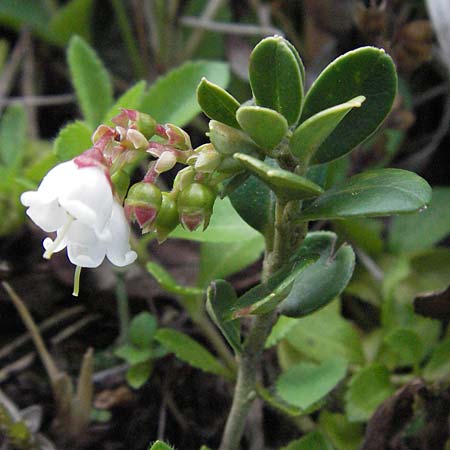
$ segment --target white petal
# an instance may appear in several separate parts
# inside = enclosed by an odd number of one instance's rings
[[[109,260],[115,265],[121,267],[131,264],[136,260],[137,256],[136,252],[132,251],[129,244],[130,230],[129,225],[126,219],[122,206],[114,201],[112,211],[111,219],[106,227],[111,231],[112,239],[108,243],[106,253]]]
[[[47,232],[55,231],[64,225],[68,216],[64,209],[60,207],[57,201],[54,200],[50,203],[42,203],[39,201],[33,202],[26,211],[27,215],[32,219],[34,223]],[[28,192],[27,194],[32,194],[32,192]]]
[[[103,262],[106,252],[106,248],[100,241],[93,245],[82,245],[75,243],[69,242],[67,246],[69,260],[75,265],[88,268],[94,268],[99,266]]]
[[[100,234],[110,218],[113,199],[112,190],[108,180],[102,170],[96,167],[78,168],[75,179],[63,186],[59,195],[59,203],[69,214],[81,222],[93,228]]]

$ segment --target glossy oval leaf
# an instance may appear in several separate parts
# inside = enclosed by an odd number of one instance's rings
[[[267,150],[271,150],[277,146],[286,135],[288,128],[288,124],[284,116],[274,110],[257,106],[242,106],[237,110],[236,117],[238,122],[241,127],[256,143],[260,148]]]
[[[291,317],[303,317],[325,306],[339,295],[345,288],[350,280],[353,273],[355,262],[355,256],[351,247],[347,245],[343,245],[333,256],[331,246],[329,257],[322,256],[320,260],[305,270],[295,281],[290,293],[280,306],[280,310],[281,314]]]
[[[359,108],[365,100],[364,96],[359,96],[344,103],[327,109],[317,113],[301,124],[294,132],[290,141],[290,147],[293,154],[300,159],[306,166],[309,162],[324,141],[339,124],[350,111],[354,108]]]
[[[84,151],[90,148],[92,145],[91,137],[93,130],[89,125],[81,121],[76,121],[71,123],[70,123],[61,129],[57,137],[54,142],[53,150],[55,154],[60,161],[67,161],[79,155]]]
[[[208,313],[213,321],[214,321],[221,331],[223,335],[236,353],[240,353],[241,349],[240,324],[239,320],[228,320],[227,318],[231,309],[235,304],[237,300],[237,296],[235,290],[229,283],[224,280],[215,280],[210,286],[207,291],[207,301],[206,305]]]
[[[393,61],[382,49],[371,47],[362,47],[342,55],[325,68],[311,87],[305,99],[301,120],[303,122],[321,111],[343,103],[350,99],[360,95],[365,96],[366,100],[362,106],[351,111],[320,146],[313,159],[312,163],[324,163],[335,159],[349,152],[373,133],[379,126],[390,111],[396,92],[397,80],[395,68]]]
[[[252,314],[263,314],[271,311],[277,307],[278,305],[288,294],[294,282],[308,266],[314,263],[318,257],[317,253],[303,257],[303,256],[297,258],[290,264],[272,275],[266,283],[261,283],[242,295],[228,312],[228,318],[235,318]]]
[[[236,112],[241,104],[230,94],[219,86],[211,82],[205,78],[203,78],[197,88],[197,100],[202,110],[209,118],[223,123],[231,127],[238,128],[239,130],[239,125],[236,119]]]
[[[381,169],[364,172],[349,179],[345,184],[327,191],[311,203],[302,213],[301,220],[336,219],[354,217],[368,217],[385,216],[413,212],[425,207],[431,200],[431,188],[425,180],[414,173],[399,169]]]
[[[295,124],[298,120],[300,114],[303,96],[303,82],[301,70],[297,58],[283,37],[277,36],[264,38],[254,49],[250,57],[249,70],[249,75],[250,83],[255,99],[257,105],[272,109],[283,115],[287,120],[290,125]]]
[[[270,234],[273,227],[274,212],[275,206],[275,198],[274,194],[265,183],[255,176],[251,175],[241,185],[233,190],[229,197],[233,206],[239,215],[249,226],[258,231],[263,235]]]
[[[196,89],[202,77],[206,77],[213,82],[224,88],[228,84],[230,75],[228,65],[220,62],[204,61],[197,61],[195,62],[188,62],[160,77],[150,88],[144,96],[141,106],[142,111],[152,116],[160,123],[172,123],[178,126],[184,126],[194,118],[201,110],[197,102]]]
[[[26,141],[27,121],[25,109],[22,105],[10,105],[1,117],[0,128],[0,160],[3,165],[13,169],[17,169],[21,166],[25,153],[25,145]]]
[[[279,168],[275,168],[260,160],[249,155],[237,153],[233,157],[271,188],[278,196],[288,199],[296,199],[300,200],[317,197],[323,192],[322,188],[306,178],[285,170]]]
[[[88,43],[78,36],[75,36],[70,40],[67,55],[71,78],[83,116],[92,128],[98,126],[107,112],[111,107],[113,103],[112,86],[108,73],[95,51]]]
[[[173,353],[180,359],[185,362],[194,367],[213,374],[229,376],[228,370],[202,345],[186,334],[170,328],[161,328],[155,333],[155,338],[164,348]]]
[[[276,383],[277,392],[280,397],[287,402],[302,409],[306,409],[319,401],[323,398],[345,377],[347,369],[347,364],[345,360],[339,358],[335,358],[323,362],[319,365],[307,362],[303,362],[291,367],[280,375]]]

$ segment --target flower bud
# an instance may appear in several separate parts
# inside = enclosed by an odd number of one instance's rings
[[[195,170],[193,167],[189,166],[190,167],[186,167],[178,172],[176,176],[173,184],[174,190],[178,190],[181,191],[185,190],[188,186],[194,182],[195,174]]]
[[[133,221],[137,221],[141,228],[147,228],[152,225],[161,207],[162,199],[161,192],[158,187],[151,183],[140,182],[135,184],[131,187],[125,200],[124,209],[128,220]]]
[[[156,133],[160,136],[167,140],[167,144],[172,145],[176,148],[180,150],[187,150],[192,149],[192,147],[189,135],[181,128],[172,124],[168,123],[163,126],[156,127]]]
[[[154,225],[154,229],[157,235],[158,242],[161,243],[165,241],[170,233],[176,228],[179,223],[179,215],[176,202],[171,192],[162,192],[162,204]]]
[[[137,129],[144,135],[146,139],[149,139],[155,135],[156,127],[156,121],[150,115],[140,112],[137,113],[136,125]]]
[[[159,174],[170,170],[174,167],[177,162],[177,155],[172,151],[168,150],[163,152],[156,162],[154,167],[155,171]]]
[[[196,171],[204,173],[211,173],[215,171],[222,161],[221,155],[217,152],[212,144],[204,144],[196,149],[194,155],[188,159],[187,163],[191,163],[192,159],[194,162],[194,167]]]
[[[207,228],[212,213],[213,207],[216,197],[216,192],[211,188],[199,183],[192,183],[185,189],[178,194],[177,205],[182,225],[191,231],[194,231],[203,221],[203,230]]]
[[[211,120],[209,124],[210,131],[209,134],[210,140],[216,150],[221,154],[227,156],[231,156],[235,153],[243,153],[253,155],[255,156],[259,154],[260,149],[247,135],[240,131],[215,120]]]

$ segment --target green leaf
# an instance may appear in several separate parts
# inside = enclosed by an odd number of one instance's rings
[[[129,333],[129,338],[131,343],[135,346],[142,349],[151,348],[157,327],[157,322],[154,316],[147,312],[142,312],[133,318],[130,324]]]
[[[369,420],[372,415],[380,404],[394,393],[395,390],[390,381],[390,374],[388,370],[385,366],[378,364],[372,364],[362,369],[352,377],[345,398],[345,407],[348,418],[351,422],[363,422]]]
[[[147,450],[174,450],[173,448],[163,442],[158,440]]]
[[[177,68],[172,70],[158,79],[144,96],[141,106],[142,111],[152,116],[160,123],[172,123],[179,126],[184,126],[194,118],[201,110],[197,102],[196,93],[196,89],[202,77],[206,77],[214,83],[225,88],[229,80],[229,70],[227,65],[220,62],[197,61],[195,62],[188,62]]]
[[[358,423],[350,423],[347,419],[344,414],[333,413],[323,410],[320,415],[319,419],[320,427],[329,438],[336,450],[359,450],[363,437],[363,426]]]
[[[284,116],[273,110],[257,106],[242,106],[237,110],[236,119],[241,127],[256,143],[260,148],[267,150],[271,150],[275,148],[287,134],[288,128],[288,124]]]
[[[350,111],[354,108],[359,108],[366,99],[362,96],[358,96],[346,102],[319,112],[309,118],[298,127],[293,134],[289,144],[292,152],[297,157],[303,162],[306,166],[314,156],[320,146],[339,124]]]
[[[423,376],[426,380],[430,382],[434,382],[449,376],[450,372],[450,336],[446,338],[434,349],[430,359],[426,365],[423,371]]]
[[[164,290],[168,292],[172,293],[176,295],[187,296],[195,296],[203,294],[203,290],[199,288],[185,286],[179,285],[177,281],[173,278],[171,274],[165,270],[162,266],[155,262],[153,261],[147,263],[146,267],[147,269],[157,281]]]
[[[72,35],[76,34],[87,40],[90,38],[90,23],[93,1],[91,0],[70,0],[61,7],[57,11],[52,17],[48,25],[48,30],[59,44],[63,45],[67,43]]]
[[[354,326],[348,321],[341,316],[339,302],[333,302],[321,310],[311,315],[298,319],[281,316],[275,326],[268,340],[268,345],[277,341],[280,336],[285,338],[289,346],[299,354],[318,362],[321,362],[337,356],[349,362],[347,363],[359,365],[364,363],[364,356],[360,337]],[[286,333],[282,330],[286,327],[288,329]]]
[[[355,257],[352,248],[344,243],[335,254],[334,249],[337,237],[334,233],[326,232],[309,233],[300,249],[300,253],[305,255],[317,253],[321,256],[315,263],[308,267],[297,277],[289,294],[280,306],[280,312],[286,316],[295,317],[305,316],[325,306],[339,295],[340,295],[347,285],[353,273],[355,262]]]
[[[197,100],[202,110],[209,118],[223,123],[231,127],[238,128],[239,130],[239,125],[236,119],[236,112],[240,106],[238,101],[230,94],[219,86],[209,81],[205,78],[203,78],[197,88]]]
[[[142,363],[152,359],[153,353],[151,348],[141,348],[131,345],[123,345],[115,350],[115,355],[125,360],[130,364],[133,365]]]
[[[122,94],[119,98],[106,114],[102,122],[107,124],[112,125],[111,119],[120,113],[120,109],[122,108],[139,110],[140,106],[146,87],[146,81],[139,81]]]
[[[221,243],[234,243],[239,240],[244,241],[258,238],[258,233],[256,232],[240,218],[228,199],[218,200],[215,203],[213,212],[209,226],[205,231],[198,231],[190,232],[180,227],[170,234],[172,238],[180,238],[202,242]]]
[[[273,225],[275,202],[274,195],[267,185],[255,176],[251,176],[246,180],[229,195],[232,205],[243,220],[254,229],[258,231],[263,235],[270,235]]]
[[[230,309],[228,318],[235,318],[252,314],[264,314],[275,309],[280,302],[284,299],[291,289],[292,285],[298,278],[304,270],[316,260],[318,256],[314,255],[302,256],[287,264],[281,269],[269,278],[267,282],[258,285],[248,291],[238,299],[234,306]]]
[[[19,29],[21,25],[25,23],[33,29],[38,31],[43,34],[47,34],[46,31],[51,15],[46,3],[44,0],[21,0],[19,4],[17,0],[0,0],[0,22],[15,29]]]
[[[390,111],[396,92],[397,81],[395,67],[391,58],[381,49],[370,47],[362,47],[342,55],[325,68],[311,87],[305,99],[301,120],[303,122],[321,111],[345,102],[349,99],[359,96],[364,96],[366,100],[361,108],[356,108],[349,112],[336,128],[320,146],[313,159],[312,163],[324,163],[335,159],[349,152],[373,133],[379,126]]]
[[[21,165],[24,155],[27,128],[25,111],[23,107],[18,105],[11,105],[6,110],[1,118],[0,129],[0,154],[2,163],[12,169],[18,169]]]
[[[92,128],[84,122],[80,121],[76,121],[71,123],[70,123],[61,129],[54,143],[53,150],[57,157],[61,161],[67,161],[77,156],[92,146],[91,136],[92,134]]]
[[[406,216],[395,217],[392,221],[389,237],[389,246],[392,251],[397,252],[406,252],[426,249],[431,247],[450,234],[450,209],[448,206],[450,203],[450,187],[435,187],[433,189],[431,201],[426,209],[415,214]]]
[[[424,355],[424,351],[423,344],[419,335],[413,329],[403,328],[399,327],[389,332],[384,338],[384,344],[388,351],[392,352],[394,359],[394,364],[392,364],[392,368],[404,366],[413,366],[417,367]],[[389,359],[385,363],[389,368]]]
[[[57,156],[52,152],[47,153],[36,161],[30,166],[26,169],[24,174],[27,179],[33,182],[37,185],[47,173],[51,169],[59,162]],[[46,145],[51,149],[50,143]]]
[[[414,173],[399,169],[382,169],[378,170],[368,171],[350,178],[344,185],[329,190],[312,202],[302,213],[301,220],[312,220],[335,219],[354,217],[364,217],[385,216],[416,211],[426,206],[431,198],[431,189],[426,181]]]
[[[129,385],[134,389],[138,389],[144,385],[149,379],[153,369],[153,365],[152,361],[144,361],[146,362],[139,363],[131,366],[128,370],[126,374],[126,378]]]
[[[323,434],[317,431],[314,431],[309,433],[305,436],[300,439],[291,442],[288,446],[284,447],[279,450],[334,450]]]
[[[317,197],[323,192],[322,188],[306,178],[300,176],[288,171],[279,168],[275,168],[258,159],[248,155],[237,153],[233,157],[270,187],[278,195],[287,199],[298,199],[300,200]]]
[[[264,247],[264,240],[260,235],[248,240],[240,240],[233,243],[210,243],[206,242],[201,245],[200,254],[200,269],[197,284],[202,287],[208,285],[213,279],[224,278],[243,269],[258,259],[262,254]]]
[[[70,39],[67,55],[71,77],[80,107],[84,117],[90,126],[94,128],[98,126],[113,103],[112,90],[112,86],[106,69],[96,53],[82,38],[76,36]]]
[[[209,315],[219,328],[224,336],[237,354],[241,351],[240,325],[239,320],[226,320],[230,310],[236,302],[237,300],[236,292],[230,284],[223,280],[215,280],[210,286],[207,291],[207,302],[206,304]]]
[[[303,91],[303,83],[301,69],[298,61],[299,57],[291,50],[291,46],[287,44],[285,39],[279,36],[265,38],[254,48],[250,57],[249,68],[249,77],[251,86],[257,105],[275,110],[284,116],[290,125],[295,124],[299,117],[302,105]]]
[[[184,333],[168,328],[159,328],[155,335],[155,339],[169,351],[175,354],[178,358],[194,367],[210,373],[218,375],[229,376],[228,370],[202,345]]]
[[[287,402],[303,409],[308,408],[323,398],[346,376],[347,364],[343,359],[330,359],[318,365],[310,363],[303,362],[291,367],[280,375],[277,380],[276,385],[277,392],[280,397]]]

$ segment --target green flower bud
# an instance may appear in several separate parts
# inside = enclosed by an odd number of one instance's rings
[[[176,228],[179,223],[179,215],[176,201],[173,197],[173,194],[169,192],[162,192],[162,202],[160,210],[157,216],[156,221],[154,225],[154,229],[157,235],[158,242],[161,243],[165,241],[170,233]]]
[[[194,162],[194,167],[196,171],[203,173],[210,173],[214,172],[221,163],[222,159],[221,155],[217,152],[212,144],[205,144],[195,149],[194,155],[188,159],[187,163],[191,163],[192,159]]]
[[[244,133],[236,129],[214,120],[211,120],[209,124],[210,129],[209,134],[210,140],[216,150],[221,154],[227,156],[231,156],[236,153],[243,153],[252,155],[257,157],[260,151],[259,147]]]
[[[186,167],[178,172],[176,176],[173,184],[174,190],[178,190],[181,191],[185,190],[188,186],[194,182],[195,174],[195,170],[194,168],[189,166],[190,167]]]
[[[177,205],[182,225],[191,231],[194,231],[202,222],[204,231],[207,227],[213,210],[213,207],[217,194],[211,187],[198,183],[192,183],[184,190],[179,193],[177,200]]]
[[[130,221],[137,221],[139,225],[142,229],[149,229],[156,217],[161,207],[162,199],[162,194],[158,187],[151,183],[144,182],[140,182],[131,186],[124,204],[125,214]]]
[[[156,125],[156,121],[149,115],[138,111],[137,116],[136,125],[138,130],[144,135],[146,139],[149,139],[155,135]]]

